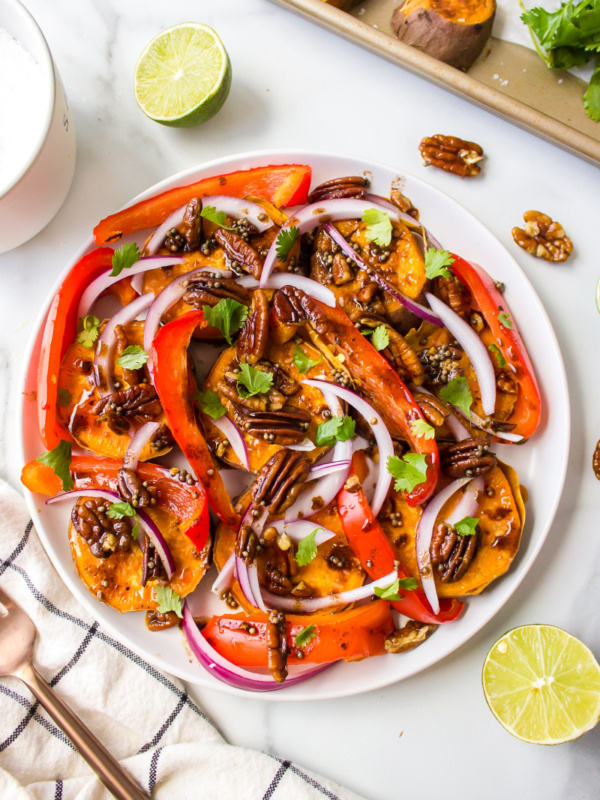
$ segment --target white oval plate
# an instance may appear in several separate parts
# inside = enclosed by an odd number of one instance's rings
[[[536,370],[544,403],[542,422],[537,434],[523,447],[497,446],[499,456],[515,467],[528,490],[527,519],[521,548],[508,574],[496,582],[480,596],[469,599],[460,620],[440,627],[421,647],[399,656],[382,656],[351,664],[339,663],[313,679],[282,690],[255,695],[267,700],[310,700],[343,697],[384,687],[421,671],[446,657],[473,636],[507,601],[528,572],[550,528],[561,495],[567,466],[570,431],[569,397],[561,353],[548,316],[528,279],[506,249],[474,216],[449,197],[419,179],[380,164],[325,153],[276,151],[244,154],[212,161],[185,171],[154,186],[134,199],[132,203],[173,187],[187,184],[204,177],[268,164],[307,163],[313,167],[313,186],[327,179],[369,171],[372,175],[372,191],[388,196],[391,182],[400,174],[405,180],[405,191],[421,213],[421,219],[446,248],[482,265],[495,279],[506,283],[505,298],[516,320]],[[28,505],[43,544],[59,574],[84,607],[119,640],[155,666],[193,683],[237,695],[252,695],[213,679],[189,654],[178,629],[153,634],[146,629],[143,612],[122,615],[95,599],[79,580],[71,556],[67,534],[69,510],[61,506],[45,507],[43,498],[26,492]],[[38,435],[35,402],[35,381],[43,324],[53,292],[39,319],[26,363],[21,425],[23,463],[35,458],[43,449]],[[55,290],[73,264],[94,246],[89,237],[58,279]],[[202,581],[200,598],[208,593],[212,575]],[[146,236],[142,233],[130,238],[141,243]]]

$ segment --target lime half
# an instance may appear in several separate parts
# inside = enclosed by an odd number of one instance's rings
[[[220,39],[213,29],[205,25],[189,22],[164,30],[151,41],[142,53],[135,68],[134,90],[138,105],[149,118],[162,124],[177,127],[192,127],[210,119],[220,110],[230,91],[232,75],[231,64],[227,53]]]
[[[558,744],[575,739],[595,726],[600,718],[600,667],[591,651],[577,639],[562,629],[547,625],[529,625],[510,630],[494,644],[487,656],[483,668],[483,687],[486,699],[492,712],[509,733],[526,742],[549,745]]]

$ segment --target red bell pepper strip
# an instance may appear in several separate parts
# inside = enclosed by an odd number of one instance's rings
[[[140,478],[156,488],[157,507],[173,515],[183,526],[187,525],[184,532],[199,553],[205,546],[209,537],[209,519],[205,490],[201,484],[190,485],[173,479],[168,468],[148,462],[140,462],[135,470]],[[123,465],[122,459],[100,458],[92,456],[74,456],[71,461],[70,470],[75,489],[99,489],[118,492],[118,474]],[[33,460],[24,466],[21,477],[23,484],[32,492],[55,496],[61,490],[61,481],[50,467]]]
[[[329,321],[329,331],[323,336],[330,344],[334,352],[341,350],[346,356],[345,363],[365,395],[378,409],[388,424],[406,438],[413,452],[426,455],[427,465],[426,479],[405,496],[411,506],[423,504],[434,492],[439,476],[439,454],[435,439],[414,436],[411,425],[414,421],[424,419],[422,412],[403,381],[389,363],[357,329],[342,309],[329,307],[319,303]]]
[[[118,240],[124,235],[159,225],[173,212],[188,202],[191,198],[218,194],[239,197],[250,195],[257,196],[280,207],[306,204],[311,178],[311,167],[303,165],[271,165],[203,179],[188,185],[168,190],[156,196],[139,202],[105,218],[94,229],[94,237],[97,244],[104,244]]]
[[[410,577],[398,562],[397,554],[382,528],[374,516],[363,491],[349,492],[343,488],[338,495],[338,508],[344,533],[348,540],[350,547],[371,579],[376,580],[389,574],[395,570],[400,578]],[[417,621],[430,624],[440,624],[456,619],[464,606],[463,602],[453,598],[440,598],[440,610],[438,614],[434,614],[422,590],[418,589],[412,590],[400,589],[399,593],[403,599],[399,601],[392,601],[391,605],[401,613]],[[362,482],[367,474],[364,457],[355,452],[352,462],[351,471],[357,474]]]
[[[385,639],[395,628],[389,605],[386,601],[379,600],[348,611],[307,616],[286,615],[290,654],[288,664],[313,663],[330,663],[338,660],[353,661],[385,653]],[[245,615],[213,616],[202,630],[202,634],[217,652],[234,664],[246,667],[267,667],[266,615],[256,611],[249,617]],[[312,635],[301,647],[296,644],[295,637],[310,626]],[[298,658],[299,651],[303,655]],[[253,628],[255,632],[248,633]]]
[[[515,322],[503,297],[496,287],[491,277],[478,265],[454,255],[453,272],[460,281],[468,287],[494,337],[496,343],[517,383],[518,391],[516,406],[511,416],[507,421],[515,425],[511,432],[529,438],[535,431],[540,423],[542,403],[532,364]],[[512,327],[504,326],[500,320],[500,314],[507,314],[504,318]]]
[[[72,437],[59,421],[57,414],[58,376],[61,363],[67,349],[74,341],[77,330],[77,312],[80,298],[90,282],[111,267],[114,251],[110,248],[100,248],[82,257],[73,267],[59,288],[51,304],[45,324],[38,369],[37,394],[38,421],[40,437],[45,447],[50,451],[62,440],[72,441]]]
[[[189,389],[190,381],[187,352],[194,329],[206,326],[202,310],[189,312],[161,328],[153,341],[154,385],[161,401],[168,425],[175,440],[188,460],[197,477],[206,489],[210,505],[221,521],[228,526],[238,528],[241,519],[234,510],[231,501],[204,437],[198,426],[192,395]]]

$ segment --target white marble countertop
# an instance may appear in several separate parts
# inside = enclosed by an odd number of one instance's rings
[[[69,96],[78,138],[77,168],[71,194],[53,222],[31,242],[0,258],[0,473],[17,487],[20,468],[14,420],[20,399],[19,374],[37,313],[57,275],[97,221],[158,180],[201,161],[244,151],[274,148],[327,150],[380,161],[423,178],[451,195],[484,222],[518,260],[542,298],[558,334],[569,377],[574,425],[567,483],[557,517],[544,547],[528,578],[495,619],[450,658],[419,675],[387,689],[348,699],[316,703],[270,703],[191,688],[192,693],[231,742],[264,749],[327,775],[372,800],[443,797],[447,800],[498,800],[510,797],[587,800],[598,796],[600,728],[576,742],[553,749],[522,744],[504,731],[489,713],[479,684],[483,659],[492,642],[510,627],[535,621],[560,625],[580,637],[600,656],[600,539],[596,514],[600,490],[591,468],[591,455],[600,431],[600,357],[597,352],[600,318],[593,302],[598,271],[598,213],[600,209],[600,172],[596,168],[263,0],[172,0],[168,3],[106,0],[91,2],[24,0],[47,36]],[[206,23],[218,30],[231,56],[235,80],[223,112],[202,128],[187,130],[166,129],[146,119],[136,106],[132,91],[133,66],[144,45],[161,29],[189,19]],[[513,243],[510,231],[528,208],[538,208],[560,221],[575,242],[575,254],[565,265],[552,265],[529,257]],[[489,156],[481,176],[471,182],[422,166],[417,146],[422,136],[447,132],[480,142]]]

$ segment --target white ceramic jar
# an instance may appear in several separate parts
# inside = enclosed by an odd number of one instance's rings
[[[75,164],[76,142],[73,123],[61,80],[42,32],[31,15],[18,0],[0,0],[0,28],[4,29],[26,49],[40,66],[43,78],[43,107],[40,111],[40,127],[30,151],[8,185],[0,185],[0,253],[13,249],[30,239],[50,222],[65,200],[72,182]],[[8,113],[3,108],[0,113]]]

